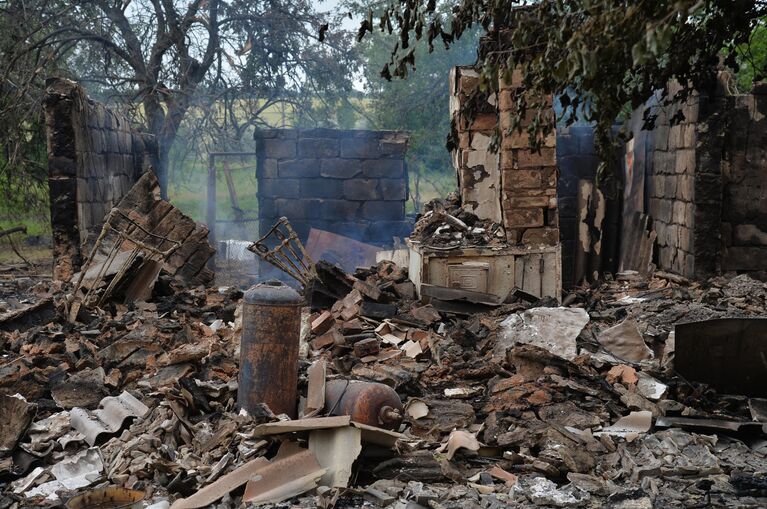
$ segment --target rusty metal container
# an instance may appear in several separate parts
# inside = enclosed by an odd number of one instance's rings
[[[402,421],[403,413],[403,405],[397,393],[390,387],[380,383],[351,380],[332,380],[327,382],[325,393],[325,409],[331,415],[349,415],[353,421],[386,429],[396,429]]]
[[[243,316],[238,394],[238,407],[252,413],[259,403],[267,404],[274,414],[284,413],[292,418],[296,417],[298,366],[302,298],[296,291],[280,281],[269,281],[254,286],[245,293],[243,299]]]

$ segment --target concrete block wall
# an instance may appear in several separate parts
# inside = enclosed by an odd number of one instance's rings
[[[371,244],[391,245],[393,236],[403,238],[410,234],[412,223],[405,217],[405,206],[409,195],[407,171],[404,159],[409,136],[404,132],[321,129],[270,129],[256,131],[257,171],[260,232],[264,234],[281,216],[286,216],[304,242],[311,227],[329,231]]]
[[[658,115],[655,128],[649,136],[649,146],[635,146],[634,150],[649,150],[650,163],[645,171],[646,212],[652,216],[657,238],[657,268],[690,277],[704,278],[723,273],[749,273],[763,279],[767,276],[767,116],[767,85],[757,85],[750,94],[728,95],[721,89],[709,95],[694,94],[686,102],[654,109]],[[681,109],[685,119],[677,124],[669,121]],[[672,84],[671,93],[675,92],[677,86]]]
[[[721,184],[721,220],[720,224],[721,252],[721,271],[753,272],[763,279],[767,276],[767,116],[767,85],[758,85],[750,94],[717,98],[710,107],[713,111],[711,116],[706,116],[699,129],[705,137],[701,149],[705,148],[706,153],[722,154],[719,172],[713,170],[707,174],[701,173],[696,183],[696,195],[711,201],[711,186],[717,184],[717,176]],[[698,229],[700,236],[696,245],[701,251],[705,247],[707,224],[701,221]],[[716,203],[709,205],[716,212]]]
[[[157,149],[153,136],[132,130],[128,118],[88,98],[84,90],[74,82],[54,77],[48,81],[44,103],[48,152],[49,185],[54,258],[54,277],[66,280],[77,270],[88,251],[88,244],[96,239],[102,227],[104,217],[131,188],[144,171],[157,164]]]
[[[489,95],[478,91],[479,75],[473,67],[457,67],[452,70],[450,78],[451,91],[450,108],[455,141],[453,158],[458,177],[459,189],[464,206],[482,218],[491,219],[504,225],[509,243],[531,245],[555,245],[559,243],[559,219],[557,197],[556,134],[554,130],[541,141],[541,148],[537,151],[531,150],[527,129],[531,118],[518,129],[512,129],[511,121],[517,95],[525,92],[521,87],[521,76],[515,73],[510,83],[500,79],[498,93]],[[500,138],[494,151],[491,144],[496,128],[500,128]],[[551,107],[551,96],[546,99]]]
[[[657,235],[657,265],[659,269],[669,271],[689,277],[695,274],[695,252],[694,248],[695,186],[696,150],[699,103],[697,96],[684,104],[677,104],[657,109],[658,115],[654,131],[651,173],[647,178],[646,185],[648,212],[652,217],[655,231]],[[683,122],[672,124],[671,120],[681,107],[684,118]]]

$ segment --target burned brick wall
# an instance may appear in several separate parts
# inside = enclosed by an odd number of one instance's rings
[[[130,189],[144,171],[156,163],[157,151],[153,136],[132,130],[128,119],[97,102],[90,100],[80,86],[68,80],[55,78],[48,81],[44,103],[46,122],[49,182],[54,259],[54,277],[66,280],[78,269],[87,250],[84,246],[95,238],[102,226],[104,217],[111,209]]]
[[[451,89],[450,108],[454,135],[453,158],[458,177],[459,189],[464,206],[480,217],[494,220],[504,225],[509,243],[531,245],[555,245],[559,243],[559,219],[557,199],[556,132],[551,132],[542,141],[540,150],[531,150],[526,125],[521,125],[521,131],[510,129],[516,94],[526,93],[521,87],[521,77],[516,71],[509,83],[500,78],[498,94],[488,95],[479,91],[479,75],[473,67],[456,67],[451,71],[450,82]],[[493,134],[500,127],[499,147],[495,151],[490,147]],[[548,105],[553,104],[549,96]]]
[[[405,237],[410,233],[412,222],[406,218],[405,207],[408,196],[408,176],[404,158],[409,136],[403,132],[323,129],[271,129],[256,131],[257,173],[260,232],[264,234],[282,216],[287,217],[302,240],[306,241],[310,228],[325,230],[371,244],[391,245],[393,236]]]

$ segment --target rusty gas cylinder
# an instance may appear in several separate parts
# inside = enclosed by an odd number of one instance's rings
[[[377,427],[388,429],[396,429],[402,421],[403,411],[403,405],[397,393],[390,387],[380,383],[351,380],[332,380],[327,382],[325,393],[325,410],[331,415],[349,415],[353,421]]]
[[[238,380],[238,407],[252,413],[259,403],[266,403],[274,414],[286,414],[292,418],[296,417],[298,366],[302,298],[296,291],[280,281],[269,281],[254,286],[245,292],[243,299],[243,316],[240,352],[240,368]]]

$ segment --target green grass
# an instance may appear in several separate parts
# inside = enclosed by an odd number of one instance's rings
[[[173,204],[196,221],[207,222],[207,165],[200,162],[195,162],[187,165],[176,178],[172,178],[169,191],[169,198]],[[257,218],[258,213],[257,192],[257,183],[255,173],[255,156],[244,158],[229,158],[229,165],[234,191],[239,207],[245,218]],[[223,161],[217,161],[216,206],[216,221],[236,220],[236,213],[232,206],[232,200],[226,180]],[[257,233],[257,222],[246,224],[246,232],[224,223],[217,224],[216,233],[222,232],[229,226],[228,238],[241,237],[245,240],[254,240]],[[223,238],[219,233],[216,238]]]

